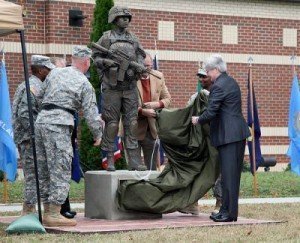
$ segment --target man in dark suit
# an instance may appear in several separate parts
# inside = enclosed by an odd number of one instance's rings
[[[241,93],[239,86],[235,80],[226,73],[227,69],[226,64],[220,55],[215,54],[208,58],[204,65],[208,75],[214,83],[211,87],[210,92],[208,106],[206,110],[199,116],[192,117],[192,123],[195,125],[210,122],[210,133],[212,145],[216,147],[219,153],[221,167],[222,201],[222,205],[219,213],[210,216],[211,219],[217,222],[227,222],[236,221],[238,216],[238,200],[241,174],[245,148],[245,139],[251,135],[248,127],[242,114]]]

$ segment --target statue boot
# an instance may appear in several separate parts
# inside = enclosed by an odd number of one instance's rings
[[[107,157],[107,165],[108,165],[106,170],[109,171],[114,171],[116,170],[114,164],[115,163],[114,158],[114,152],[108,152]]]
[[[129,171],[130,170],[144,171],[148,169],[147,168],[142,162],[140,153],[139,149],[128,149],[126,150],[127,154],[127,159],[129,167]]]
[[[44,212],[43,223],[44,225],[49,227],[66,226],[74,226],[77,224],[76,220],[72,219],[68,219],[61,215],[60,213],[61,205],[51,204],[49,204],[45,207],[46,204],[44,204]]]
[[[33,204],[28,204],[25,202],[23,202],[23,207],[21,215],[23,216],[29,214],[38,212],[36,210],[35,204],[31,205]]]

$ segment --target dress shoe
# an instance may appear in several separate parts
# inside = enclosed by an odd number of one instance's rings
[[[227,209],[226,211],[225,209],[221,207],[219,211],[215,210],[211,213],[210,218],[211,219],[213,220],[214,218],[219,216],[221,214],[227,214],[228,215]]]
[[[75,217],[76,213],[76,211],[74,215],[73,213],[75,212],[70,213],[72,212],[66,211],[68,212],[64,212],[60,214],[66,218],[71,219]]]
[[[69,211],[69,213],[75,216],[77,215],[77,212],[75,211]]]
[[[235,218],[231,217],[227,214],[222,214],[222,213],[218,215],[214,217],[213,216],[213,221],[216,222],[230,222],[237,221],[237,220],[236,216]]]

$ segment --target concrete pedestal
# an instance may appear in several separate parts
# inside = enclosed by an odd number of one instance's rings
[[[129,180],[140,180],[139,176],[143,177],[149,173],[149,171],[137,171],[118,170],[114,172],[100,171],[87,171],[85,174],[85,217],[89,218],[100,219],[108,219],[112,220],[121,219],[139,219],[160,218],[163,216],[160,214],[142,213],[134,211],[120,211],[117,207],[115,202],[116,198],[116,192],[119,185],[122,181]],[[156,178],[160,173],[155,171],[152,171],[150,177],[150,179]]]

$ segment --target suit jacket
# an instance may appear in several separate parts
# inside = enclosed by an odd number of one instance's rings
[[[168,108],[171,102],[171,97],[167,88],[165,84],[165,80],[163,74],[160,72],[156,70],[151,70],[158,76],[162,78],[160,79],[159,79],[151,75],[150,76],[151,101],[162,101],[164,105],[165,108]],[[150,118],[139,115],[138,120],[138,125],[137,136],[138,140],[143,140],[145,137],[148,127],[148,125],[152,136],[154,139],[157,137],[156,120],[155,118]],[[143,97],[143,92],[142,87],[141,80],[138,80],[137,85],[138,91],[140,95],[139,96],[139,107],[142,107],[143,102],[144,104]]]
[[[231,77],[226,74],[228,73],[222,73],[216,80],[211,87],[207,109],[200,115],[198,122],[201,124],[208,122],[210,122],[210,131],[211,141],[212,145],[216,147],[222,145],[243,140],[250,136],[250,132],[247,124],[243,116],[242,111],[241,92],[236,80]]]

